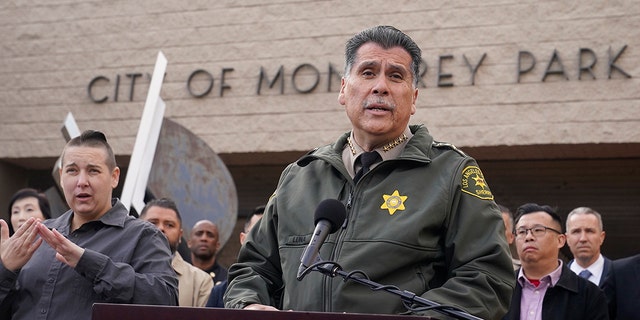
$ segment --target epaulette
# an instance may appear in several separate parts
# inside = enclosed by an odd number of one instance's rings
[[[468,155],[466,154],[455,146],[455,145],[449,143],[443,142],[434,141],[432,144],[433,147],[436,148],[448,149],[453,150],[460,154],[460,155],[464,157],[468,157]]]

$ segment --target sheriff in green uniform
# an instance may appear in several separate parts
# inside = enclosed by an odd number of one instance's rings
[[[421,51],[409,37],[393,27],[379,26],[361,32],[347,42],[345,71],[338,100],[344,106],[353,128],[334,143],[314,150],[285,169],[260,223],[252,231],[229,275],[230,282],[225,297],[225,307],[265,310],[282,310],[393,314],[407,312],[444,318],[443,314],[406,308],[399,297],[380,291],[374,291],[357,283],[312,272],[299,282],[296,277],[301,255],[314,231],[314,209],[324,199],[338,199],[346,205],[347,217],[344,225],[323,244],[320,254],[324,259],[338,262],[345,271],[360,270],[377,283],[393,285],[438,303],[457,307],[483,319],[500,319],[508,309],[515,281],[501,216],[487,183],[475,160],[448,144],[436,142],[424,126],[409,126],[409,120],[416,110],[418,66],[421,60]],[[374,161],[364,164],[360,156],[366,153]],[[357,174],[363,167],[367,167],[364,174]]]

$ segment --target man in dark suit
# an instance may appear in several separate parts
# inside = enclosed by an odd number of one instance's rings
[[[597,211],[587,207],[580,207],[571,211],[567,217],[566,228],[567,243],[574,257],[568,264],[572,271],[602,288],[606,278],[610,275],[612,267],[612,261],[602,255],[600,250],[605,238],[605,233],[601,216]]]
[[[606,281],[604,288],[606,294],[612,298],[610,305],[610,319],[633,320],[640,320],[640,314],[637,309],[640,302],[640,253],[633,256],[613,261],[611,277]]]

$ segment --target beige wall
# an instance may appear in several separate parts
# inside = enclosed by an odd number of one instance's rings
[[[428,67],[413,123],[426,123],[437,139],[465,147],[571,144],[640,143],[640,89],[640,1],[577,2],[573,1],[420,1],[400,3],[389,1],[320,1],[269,3],[262,1],[217,1],[213,2],[153,1],[63,2],[59,1],[9,1],[0,5],[0,108],[0,158],[11,160],[31,158],[21,165],[47,167],[64,145],[59,129],[67,112],[73,112],[81,129],[92,128],[106,131],[118,155],[131,154],[149,79],[145,76],[138,79],[131,103],[127,73],[151,73],[159,49],[169,60],[162,96],[167,104],[166,115],[201,136],[219,154],[302,151],[333,141],[338,134],[350,128],[342,108],[336,101],[339,80],[333,77],[332,90],[328,92],[328,65],[343,69],[343,44],[352,34],[374,24],[392,24],[407,32],[421,45]],[[321,72],[318,88],[309,94],[296,93],[290,82],[295,66],[309,62]],[[215,77],[212,93],[200,99],[190,96],[186,87],[187,77],[196,69],[205,69]],[[261,66],[271,77],[283,65],[286,77],[284,95],[275,89],[255,94]],[[577,80],[579,48],[592,48],[598,60],[594,70],[596,80],[584,75],[582,80]],[[522,49],[536,56],[537,66],[517,83],[517,56]],[[554,74],[541,81],[555,48],[569,79]],[[617,71],[608,80],[607,51],[617,52],[627,44],[616,64],[633,77],[629,79]],[[94,89],[94,96],[110,95],[104,104],[93,103],[86,92],[90,79],[101,75],[111,79],[107,86],[103,80]],[[436,87],[439,56],[452,55],[442,63],[442,74],[451,74],[453,87]],[[485,52],[486,56],[476,75],[474,86],[464,56],[474,65]],[[221,68],[234,68],[226,74],[226,84],[232,87],[219,96]],[[297,78],[299,87],[309,87],[309,69],[304,69]],[[121,76],[118,102],[112,101],[116,74]],[[202,90],[202,83],[195,82],[194,90]]]
[[[167,104],[166,115],[202,137],[228,165],[238,189],[240,218],[269,197],[284,165],[310,149],[332,141],[350,126],[338,101],[339,77],[327,74],[330,66],[342,72],[344,43],[352,34],[375,24],[392,24],[410,34],[422,48],[427,67],[412,123],[425,123],[438,140],[454,143],[478,159],[500,200],[513,208],[527,200],[561,206],[563,215],[574,206],[592,205],[608,218],[607,244],[615,257],[637,252],[638,190],[637,184],[640,149],[640,0],[602,1],[513,0],[501,1],[270,1],[106,1],[12,0],[0,2],[0,176],[0,206],[20,187],[29,183],[27,169],[49,170],[64,145],[60,127],[68,111],[73,113],[81,129],[104,130],[120,159],[127,160],[132,150],[153,66],[159,50],[165,54],[169,62],[161,96]],[[320,71],[318,87],[307,95],[295,91],[291,79],[296,66],[311,64]],[[214,76],[213,92],[202,98],[192,97],[186,87],[189,75],[202,68]],[[272,78],[282,65],[285,74],[284,93],[270,88],[256,94],[261,67]],[[585,73],[578,81],[580,48],[592,49],[597,57],[593,79]],[[518,51],[528,51],[536,57],[536,67],[518,80]],[[555,49],[567,76],[550,75],[542,81]],[[86,92],[90,80],[101,75],[110,81],[98,81],[93,90],[94,97],[108,96],[107,103],[95,104]],[[226,265],[235,258],[238,226],[222,254]],[[314,79],[312,69],[302,69],[295,80],[300,88],[308,88]],[[615,69],[609,80],[608,53],[617,54],[626,45],[616,63],[631,79]],[[621,194],[598,187],[604,179],[608,186],[626,186]],[[222,69],[234,68],[224,76],[229,88],[220,96]],[[465,59],[474,66],[486,54],[473,80]],[[199,93],[206,85],[201,75],[194,80],[193,89]],[[139,73],[131,100],[129,73]],[[451,87],[438,87],[438,68],[441,57],[442,83],[453,83]],[[114,101],[116,76],[120,76],[118,101]],[[586,159],[603,159],[605,170]],[[583,56],[585,66],[591,57]],[[557,61],[550,68],[558,71]],[[515,172],[526,177],[513,178]]]

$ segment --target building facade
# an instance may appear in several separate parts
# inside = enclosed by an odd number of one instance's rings
[[[65,143],[60,131],[65,116],[71,111],[81,128],[105,131],[124,169],[132,152],[156,56],[161,51],[169,61],[160,97],[167,103],[165,116],[199,136],[224,160],[237,186],[240,218],[268,199],[284,166],[316,146],[330,143],[351,127],[341,105],[337,103],[345,41],[359,30],[378,24],[393,25],[409,34],[423,49],[423,67],[416,113],[410,123],[426,125],[437,140],[450,142],[477,159],[498,202],[513,208],[528,201],[556,206],[563,217],[576,206],[590,206],[603,214],[607,238],[602,252],[614,259],[640,252],[636,228],[640,223],[640,0],[600,1],[399,1],[194,1],[34,1],[16,0],[0,4],[0,180],[0,204],[6,204],[14,191],[27,185],[41,189],[52,187],[51,170]],[[229,256],[232,260],[238,245],[233,237]]]

